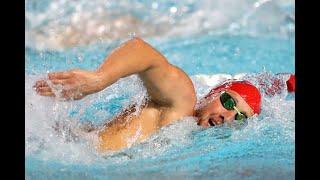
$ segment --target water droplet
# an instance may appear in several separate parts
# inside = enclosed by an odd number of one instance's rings
[[[132,38],[136,36],[136,32],[129,32],[128,34],[130,38]]]
[[[157,9],[159,5],[157,2],[153,2],[152,5],[152,7],[153,9]]]
[[[78,54],[77,58],[79,62],[82,62],[83,60],[83,55],[82,54]]]
[[[240,49],[241,48],[237,47],[235,49],[235,56],[239,56],[240,54]]]
[[[66,60],[67,64],[72,64],[72,63],[71,59],[67,58]]]
[[[170,8],[170,13],[176,13],[177,11],[177,7],[174,7],[174,6]]]

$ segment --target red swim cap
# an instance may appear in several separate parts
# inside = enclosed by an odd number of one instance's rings
[[[222,91],[223,90],[227,90],[229,89],[234,91],[238,93],[246,102],[253,110],[255,114],[260,114],[261,98],[261,96],[259,90],[253,85],[250,82],[246,81],[227,81],[221,85],[212,89],[206,97],[207,97],[216,92]]]

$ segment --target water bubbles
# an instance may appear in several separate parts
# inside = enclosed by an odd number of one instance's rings
[[[211,25],[209,21],[204,21],[202,24],[203,28],[209,28],[210,26]]]
[[[158,9],[159,4],[157,2],[153,2],[152,5],[153,10],[154,9]]]
[[[83,54],[78,54],[77,58],[79,62],[83,62],[84,59]]]
[[[136,37],[136,32],[129,32],[128,35],[131,39],[132,38]]]
[[[234,54],[235,56],[239,56],[240,54],[240,48],[238,47],[235,48],[235,53]]]
[[[178,10],[177,7],[173,7],[175,6],[171,7],[170,8],[170,13],[175,14],[177,11]]]
[[[272,0],[260,0],[254,3],[254,8],[257,8],[266,3]]]
[[[237,23],[231,23],[228,29],[230,32],[234,32],[240,29],[240,25]]]
[[[187,6],[183,6],[181,9],[182,12],[186,13],[191,9]]]
[[[76,13],[75,12],[71,18],[71,23],[74,24],[78,23],[80,20],[80,14]]]
[[[43,51],[40,51],[39,54],[40,58],[43,59],[44,59],[45,56],[44,55]]]
[[[86,1],[74,2],[66,1],[50,2],[50,7],[44,13],[37,13],[28,9],[26,13],[26,22],[30,22],[30,28],[26,29],[27,35],[32,34],[32,39],[38,39],[35,41],[26,41],[28,46],[48,49],[46,48],[58,49],[72,45],[85,44],[92,42],[98,41],[101,36],[111,40],[127,38],[128,29],[138,31],[143,35],[157,36],[160,34],[164,37],[170,37],[178,35],[186,35],[195,34],[203,32],[210,33],[218,32],[226,30],[230,34],[238,33],[239,28],[236,23],[244,25],[245,29],[241,33],[256,34],[261,35],[260,31],[265,31],[278,33],[282,36],[287,36],[287,34],[294,34],[294,30],[293,26],[286,26],[289,22],[280,20],[276,21],[278,16],[282,14],[293,14],[294,8],[288,10],[283,8],[281,4],[268,0],[260,0],[254,3],[242,1],[237,1],[236,5],[229,5],[229,1],[218,0],[220,1],[191,1],[187,3],[159,2],[151,0],[151,4],[139,2],[135,3],[129,3],[125,1]],[[264,4],[272,4],[271,9],[271,13],[261,15],[258,13]],[[122,22],[117,21],[120,13],[128,13],[134,20],[130,20]],[[57,28],[55,33],[48,33],[49,29],[53,27]],[[66,33],[65,31],[67,27],[72,27],[73,31]],[[115,26],[116,30],[109,30],[107,26]],[[147,11],[148,7],[152,9],[152,14]],[[94,22],[95,26],[89,26],[90,22]],[[262,24],[261,28],[257,23]],[[277,12],[281,10],[285,12]],[[138,18],[135,14],[139,14]],[[200,26],[204,28],[197,28]]]
[[[104,11],[104,9],[103,8],[99,6],[99,8],[98,6],[96,10],[98,14],[102,14]]]
[[[97,31],[99,35],[102,35],[105,31],[106,29],[104,25],[100,25],[102,26],[99,26]]]
[[[50,8],[55,11],[56,10],[59,8],[58,4],[53,2],[53,4],[52,2]]]
[[[69,66],[70,65],[73,63],[71,59],[70,58],[66,58],[66,62]]]

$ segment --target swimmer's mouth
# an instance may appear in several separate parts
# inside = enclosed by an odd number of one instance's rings
[[[208,122],[210,126],[216,126],[216,125],[212,118],[209,118]]]

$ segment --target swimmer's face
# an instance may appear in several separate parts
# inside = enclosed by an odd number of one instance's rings
[[[213,94],[208,98],[200,100],[200,108],[196,110],[196,117],[198,117],[198,125],[205,127],[215,126],[216,125],[220,125],[224,123],[230,123],[235,120],[236,114],[237,116],[237,111],[235,110],[228,110],[224,108],[220,100],[221,92],[218,92]],[[237,109],[248,117],[250,117],[254,115],[254,113],[252,109],[238,93],[234,91],[230,90],[224,90],[235,100]]]

